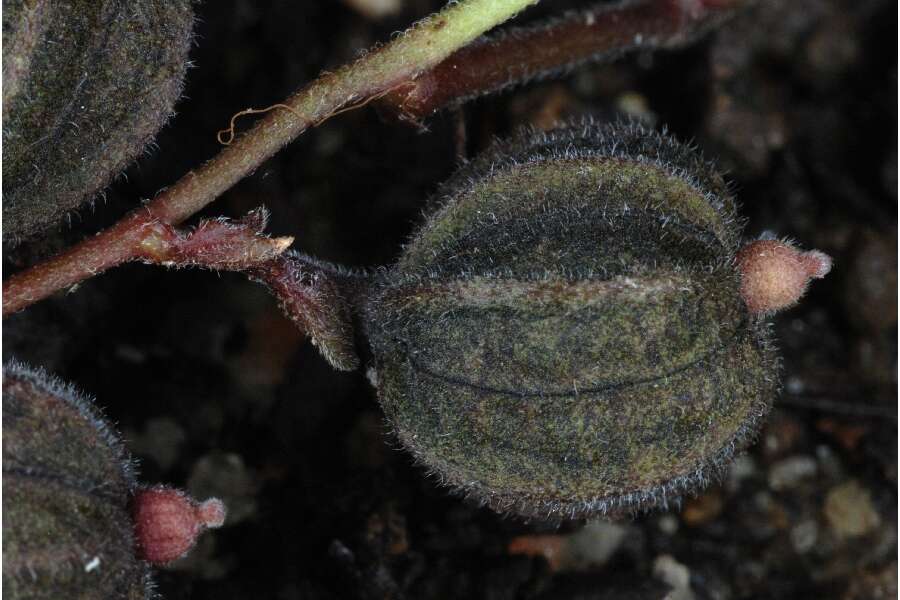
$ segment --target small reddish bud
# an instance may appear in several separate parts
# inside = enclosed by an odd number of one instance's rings
[[[795,304],[804,294],[810,280],[824,277],[832,268],[832,259],[827,255],[818,251],[802,252],[786,241],[766,239],[752,242],[743,247],[736,255],[737,268],[741,274],[741,285],[740,292],[750,312],[754,314],[763,314],[772,313]]]
[[[156,486],[139,490],[132,499],[132,514],[139,557],[155,565],[164,565],[184,556],[194,545],[198,536],[206,529],[219,527],[224,523],[226,512],[224,504],[218,499],[213,498],[199,503],[180,490],[161,486]]]

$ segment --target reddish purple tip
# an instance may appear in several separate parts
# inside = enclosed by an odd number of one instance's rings
[[[224,504],[219,500],[214,498],[198,503],[182,491],[164,486],[155,486],[138,490],[132,501],[132,514],[139,557],[155,565],[165,565],[185,555],[194,545],[198,536],[206,529],[219,527],[224,523],[226,512]]]
[[[737,268],[741,274],[741,285],[740,292],[750,312],[754,314],[769,314],[793,305],[803,296],[810,280],[824,277],[832,268],[832,259],[827,255],[818,251],[801,252],[788,242],[776,240],[757,240],[746,245],[736,255]]]

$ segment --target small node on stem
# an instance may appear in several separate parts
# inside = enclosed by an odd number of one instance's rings
[[[222,218],[201,221],[192,231],[186,232],[159,221],[148,223],[144,229],[145,233],[140,242],[138,257],[150,263],[179,267],[194,266],[217,270],[242,271],[275,258],[287,249],[293,241],[292,237],[271,238],[263,234],[268,214],[261,206],[236,222]]]
[[[821,279],[830,272],[832,265],[832,258],[819,251],[800,251],[787,241],[765,239],[752,242],[743,247],[736,256],[737,267],[741,275],[741,283],[740,292],[750,312],[754,314],[770,314],[794,305],[805,293],[811,279]]]
[[[163,486],[155,486],[148,488],[140,489],[132,500],[132,512],[138,556],[154,565],[165,565],[185,555],[194,545],[199,535],[207,529],[220,527],[224,524],[226,512],[224,503],[215,497],[199,503],[180,490]]]

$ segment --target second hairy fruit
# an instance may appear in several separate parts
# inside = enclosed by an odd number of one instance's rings
[[[29,600],[58,598],[146,600],[156,598],[150,566],[162,566],[186,554],[203,531],[223,525],[226,506],[215,497],[199,503],[175,488],[138,485],[134,462],[113,428],[90,398],[42,370],[11,360],[3,366],[3,587],[9,598]]]

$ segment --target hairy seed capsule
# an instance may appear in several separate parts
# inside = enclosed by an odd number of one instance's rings
[[[3,366],[3,589],[10,598],[30,600],[72,598],[87,600],[146,600],[155,598],[149,564],[162,565],[183,556],[205,529],[223,525],[226,507],[218,498],[197,502],[179,490],[162,486],[137,486],[132,459],[112,428],[89,399],[58,379],[12,360]]]
[[[750,315],[740,294],[740,277],[734,262],[741,232],[733,203],[720,176],[688,147],[635,125],[601,126],[586,122],[548,133],[531,133],[497,146],[444,184],[427,220],[410,241],[398,263],[384,273],[366,307],[365,316],[380,400],[401,442],[446,483],[502,512],[545,518],[572,518],[658,507],[705,484],[754,435],[777,389],[777,363],[764,322]]]
[[[98,193],[144,149],[169,116],[181,93],[190,42],[193,16],[190,0],[3,0],[3,237],[8,242],[37,234]]]
[[[127,503],[135,482],[131,459],[115,434],[90,401],[61,381],[13,361],[3,368],[3,591],[14,599],[52,599],[67,598],[100,599],[117,598],[135,600],[154,597],[149,566],[135,557],[133,529]]]

